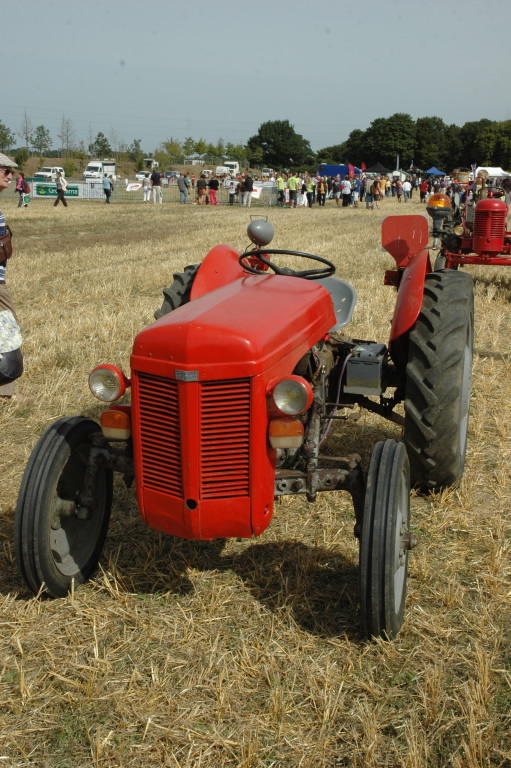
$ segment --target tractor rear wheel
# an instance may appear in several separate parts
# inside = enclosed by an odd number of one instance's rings
[[[473,289],[471,276],[451,269],[427,274],[421,312],[410,334],[406,381],[404,438],[410,462],[412,485],[426,492],[450,486],[458,482],[463,474],[467,440],[473,353]]]
[[[154,313],[154,317],[158,319],[190,301],[190,293],[199,265],[187,265],[183,273],[174,273],[173,277],[173,281],[168,287],[163,290],[164,299],[161,308]]]

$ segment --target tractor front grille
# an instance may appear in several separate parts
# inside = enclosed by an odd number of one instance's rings
[[[201,469],[201,498],[210,499],[249,495],[249,447],[250,425],[250,382],[244,379],[227,381],[209,382],[201,385],[201,433],[200,437]]]
[[[144,487],[173,496],[183,498],[182,457],[189,461],[193,458],[186,453],[189,446],[198,445],[199,495],[202,500],[249,496],[250,444],[250,379],[243,379],[197,383],[179,383],[174,380],[138,372],[140,427],[140,440],[142,459],[142,480]],[[198,387],[198,397],[191,399],[197,403],[198,416],[180,408],[180,387]],[[199,430],[199,436],[189,433],[197,426]]]
[[[176,381],[147,374],[139,374],[140,438],[142,461],[142,479],[144,487],[182,498],[183,493],[182,484],[178,389]]]

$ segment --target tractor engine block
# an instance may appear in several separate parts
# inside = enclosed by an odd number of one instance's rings
[[[502,201],[497,199],[487,198],[479,201],[475,207],[475,211],[473,229],[473,251],[478,254],[500,254],[504,249],[504,245],[506,230],[506,223],[508,211],[508,206]]]

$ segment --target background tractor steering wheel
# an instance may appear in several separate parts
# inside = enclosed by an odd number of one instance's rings
[[[332,276],[335,272],[335,265],[327,259],[319,256],[303,252],[299,252],[290,250],[270,249],[255,249],[242,254],[238,260],[243,269],[250,273],[258,275],[265,274],[268,268],[278,275],[291,276],[314,280]],[[287,255],[294,256],[318,262],[326,266],[314,269],[295,270],[288,267],[280,267],[268,259],[267,257],[271,255]],[[253,265],[258,261],[265,265],[266,269],[259,269]]]

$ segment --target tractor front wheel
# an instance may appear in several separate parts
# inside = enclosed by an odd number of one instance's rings
[[[361,622],[364,633],[369,637],[395,638],[401,628],[403,621],[406,593],[408,554],[414,542],[409,530],[409,509],[410,481],[409,464],[404,444],[390,439],[376,443],[373,451],[368,472],[360,544],[360,600]]]
[[[426,277],[422,309],[409,337],[409,347],[406,380],[404,440],[410,461],[412,484],[423,491],[437,490],[458,483],[463,473],[467,441],[473,353],[473,289],[471,277],[466,273],[450,270],[429,273]]]
[[[40,438],[31,455],[24,474],[17,503],[15,532],[17,562],[25,581],[36,595],[42,588],[49,597],[62,597],[67,594],[73,581],[77,585],[87,580],[97,566],[107,532],[112,502],[112,471],[101,464],[96,470],[93,496],[86,507],[80,505],[81,496],[85,489],[85,479],[92,445],[89,438],[101,428],[93,421],[83,417],[63,418],[52,424]]]
[[[188,265],[182,273],[174,273],[173,277],[173,281],[168,287],[163,290],[164,299],[161,308],[154,313],[154,317],[158,319],[190,301],[190,294],[193,283],[200,265]]]

